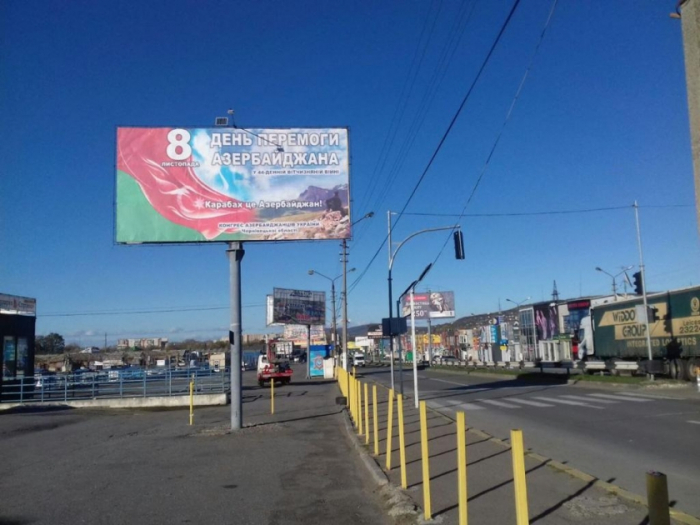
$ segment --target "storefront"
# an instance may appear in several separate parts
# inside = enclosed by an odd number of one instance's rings
[[[2,344],[2,378],[0,384],[0,392],[3,400],[12,396],[12,393],[24,378],[33,376],[34,364],[36,310],[36,300],[31,298],[9,295],[0,293],[0,340]]]

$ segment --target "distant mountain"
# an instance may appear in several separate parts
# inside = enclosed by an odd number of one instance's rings
[[[305,201],[315,201],[322,200],[324,201],[333,197],[335,192],[338,191],[344,207],[348,205],[348,201],[347,201],[349,193],[347,184],[342,184],[336,186],[331,189],[327,189],[314,186],[310,186],[300,194],[298,200]]]

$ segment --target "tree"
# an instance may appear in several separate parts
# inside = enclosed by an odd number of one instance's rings
[[[54,333],[47,334],[49,335],[37,337],[35,341],[36,353],[39,354],[59,354],[64,352],[65,346],[64,338],[60,334]]]

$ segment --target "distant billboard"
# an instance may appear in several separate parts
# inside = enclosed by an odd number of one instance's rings
[[[290,340],[296,343],[306,345],[308,336],[307,326],[303,325],[286,324],[284,328],[284,340]],[[323,325],[311,325],[311,339],[312,343],[318,343],[325,344],[326,340],[325,330]]]
[[[350,237],[348,132],[347,128],[289,129],[191,128],[151,128],[121,127],[117,129],[116,188],[116,243],[169,243],[271,240],[341,239]]]
[[[319,325],[325,325],[325,317],[326,303],[325,292],[320,292],[278,288],[273,288],[273,323],[286,324]]]
[[[541,303],[533,306],[536,332],[538,341],[550,340],[560,335],[558,316],[558,309],[556,305],[552,303]]]
[[[449,291],[447,292],[436,292],[414,293],[414,306],[415,316],[417,319],[440,318],[455,318],[455,307],[454,292]],[[410,294],[406,294],[402,299],[402,314],[405,318],[411,315],[410,302]]]

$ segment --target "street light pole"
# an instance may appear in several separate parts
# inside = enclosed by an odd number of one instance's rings
[[[637,201],[635,200],[634,204],[636,224],[638,247],[640,262],[640,275],[642,287],[643,302],[645,314],[645,327],[647,347],[649,363],[649,367],[651,370],[652,362],[652,349],[649,325],[649,310],[647,298],[647,288],[645,280],[645,267],[644,262],[640,227]],[[655,377],[652,371],[649,375],[652,382]]]
[[[599,267],[596,267],[595,269],[611,277],[612,279],[612,288],[614,299],[617,302],[617,295],[616,278],[623,274],[627,271],[633,268],[635,266],[627,266],[622,271],[615,275],[611,274]]]
[[[454,230],[459,230],[459,224],[447,227],[432,228],[420,230],[410,235],[399,243],[395,251],[391,254],[391,228],[390,223],[391,211],[388,212],[389,224],[389,251],[390,255],[389,259],[388,276],[389,313],[389,324],[391,329],[393,319],[392,302],[392,271],[396,256],[402,247],[410,240],[418,235],[437,231]],[[392,390],[394,387],[393,354],[393,344],[390,343],[390,347],[392,352],[392,368],[391,372],[392,386]],[[402,371],[402,366],[401,359],[399,359],[399,365]],[[400,385],[402,395],[403,393],[403,384]],[[397,305],[397,316],[399,313],[399,309]],[[418,385],[413,385],[416,390]],[[428,267],[424,273],[430,268]]]

